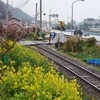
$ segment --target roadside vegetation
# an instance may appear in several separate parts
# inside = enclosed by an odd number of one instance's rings
[[[9,26],[6,30],[5,28],[1,26],[0,29],[0,100],[86,100],[88,99],[83,99],[84,96],[83,95],[81,89],[76,80],[77,79],[70,80],[70,81],[63,76],[64,75],[61,76],[57,68],[57,66],[55,66],[53,62],[49,62],[49,60],[45,57],[38,53],[36,50],[27,48],[16,43],[20,40],[28,35],[31,36],[29,35],[33,36],[33,32],[32,34],[29,29],[25,29],[17,25],[11,25],[13,26]],[[27,34],[28,33],[30,33],[31,34]]]
[[[17,100],[15,99],[22,100],[48,100],[46,99],[50,100],[54,99],[57,100],[61,100],[65,99],[70,100],[74,99],[75,100],[82,100],[81,95],[81,91],[79,91],[79,85],[78,85],[76,80],[74,79],[69,82],[68,80],[63,77],[59,76],[59,72],[56,71],[55,68],[57,69],[53,63],[48,61],[48,59],[43,56],[42,56],[37,52],[35,50],[23,47],[19,45],[15,45],[6,55],[8,59],[7,62],[0,61],[0,100],[7,100],[5,99],[13,100]],[[45,59],[45,63],[44,61]]]
[[[79,36],[75,36],[68,38],[66,42],[65,43],[61,45],[61,51],[62,49],[64,53],[71,55],[71,56],[79,59],[84,62],[86,62],[86,59],[90,59],[95,58],[100,59],[100,45],[97,45],[96,43],[96,39],[94,37],[86,39],[87,40],[81,40]],[[99,70],[99,67],[98,68]]]

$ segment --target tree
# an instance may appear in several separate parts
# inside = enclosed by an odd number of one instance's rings
[[[95,37],[91,37],[87,39],[86,40],[86,45],[89,47],[91,47],[95,45],[96,44],[96,40]]]
[[[68,38],[66,42],[65,43],[64,47],[64,51],[77,52],[82,51],[82,43],[79,36],[75,36]]]
[[[22,38],[26,36],[29,31],[28,29],[24,29],[26,28],[19,26],[21,25],[15,24],[10,24],[12,25],[8,25],[8,27],[2,27],[4,26],[0,27],[0,51],[1,49],[0,54],[0,59],[1,59],[5,56],[7,52],[13,48],[17,41],[21,40]]]

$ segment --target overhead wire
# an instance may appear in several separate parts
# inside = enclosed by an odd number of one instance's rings
[[[22,4],[23,6],[23,3],[27,2],[25,0],[25,2],[22,1],[18,4],[17,4],[16,8],[19,8]],[[12,7],[13,5],[13,0],[12,1]],[[9,10],[13,10],[15,9],[11,9]]]
[[[18,8],[20,4],[21,5],[25,0],[23,0],[15,6],[17,7],[15,8]]]
[[[14,13],[18,11],[24,7],[28,2],[30,0],[28,0],[23,3],[23,4],[16,8],[16,11],[15,9]]]
[[[28,0],[26,1],[14,10],[13,9],[13,13],[16,13],[17,12],[25,6],[26,6],[26,4],[31,0]]]

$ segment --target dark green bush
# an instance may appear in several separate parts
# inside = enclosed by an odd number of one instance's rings
[[[96,43],[96,41],[95,37],[91,37],[87,39],[86,38],[86,43],[88,47],[94,46]]]
[[[84,41],[79,39],[81,38],[77,36],[73,36],[73,37],[68,38],[64,45],[63,50],[64,48],[64,51],[77,52],[81,52],[82,50],[82,49],[84,42]]]

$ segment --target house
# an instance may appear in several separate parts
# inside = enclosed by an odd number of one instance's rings
[[[16,24],[20,26],[23,26],[22,22],[20,22],[22,21],[14,17],[13,17],[9,20],[8,21],[8,25]]]
[[[8,23],[6,19],[3,23],[3,27],[5,27],[15,25],[22,27],[23,25],[21,21],[21,20],[18,19],[14,17],[12,17],[12,18],[8,20]]]

